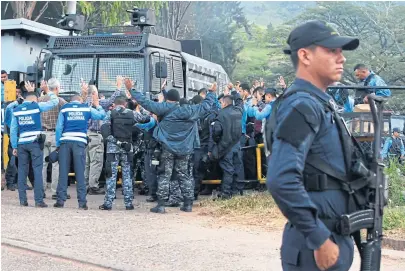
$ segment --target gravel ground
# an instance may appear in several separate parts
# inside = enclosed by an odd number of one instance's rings
[[[54,209],[51,205],[55,202],[48,197],[46,201],[50,207],[45,209],[33,208],[33,191],[28,191],[30,207],[19,207],[17,192],[5,191],[1,192],[2,202],[1,214],[2,222],[1,232],[2,236],[2,270],[56,270],[60,271],[71,270],[222,270],[267,270],[276,271],[281,270],[279,256],[279,247],[281,240],[281,232],[265,232],[258,229],[239,226],[218,224],[213,218],[200,216],[196,213],[181,213],[178,208],[167,208],[168,214],[162,215],[150,213],[149,208],[155,204],[145,203],[145,197],[136,195],[134,211],[125,211],[122,196],[119,191],[112,211],[99,211],[98,206],[103,202],[103,196],[88,196],[89,211],[78,211],[74,186],[69,188],[72,198],[66,202],[64,209]],[[405,252],[384,250],[383,266],[382,270],[389,271],[405,270]],[[356,256],[351,270],[359,270],[359,262]]]

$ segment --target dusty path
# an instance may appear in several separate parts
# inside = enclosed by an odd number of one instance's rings
[[[276,271],[281,270],[279,256],[280,232],[265,232],[261,230],[233,225],[219,225],[212,218],[199,216],[195,212],[190,214],[181,212],[176,208],[168,209],[169,213],[165,215],[152,214],[148,211],[153,204],[144,203],[144,197],[137,196],[135,211],[125,211],[120,193],[112,211],[99,211],[98,207],[102,202],[104,196],[88,196],[90,210],[86,211],[78,211],[74,189],[70,188],[72,199],[67,202],[64,209],[55,209],[51,206],[54,201],[46,199],[51,208],[39,209],[33,207],[33,191],[28,191],[30,207],[23,208],[18,205],[17,192],[2,191],[2,225],[1,229],[2,239],[2,270],[56,270],[60,271],[81,270],[230,270],[272,270]],[[398,271],[405,270],[405,252],[385,251],[384,255],[390,254],[390,257],[384,256],[382,271]],[[360,270],[357,257],[351,270]]]

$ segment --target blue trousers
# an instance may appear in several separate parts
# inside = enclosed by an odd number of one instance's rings
[[[194,193],[197,194],[200,192],[201,183],[204,178],[206,171],[205,169],[201,169],[201,161],[203,157],[203,156],[208,154],[208,147],[207,145],[203,145],[198,149],[194,149],[193,160],[193,175],[195,184],[194,189]]]
[[[155,197],[156,197],[157,187],[157,175],[154,169],[151,165],[152,156],[153,150],[149,149],[147,149],[144,157],[145,171],[145,180],[149,189],[149,195]]]
[[[237,191],[243,190],[243,184],[239,184],[238,182],[240,170],[243,166],[242,161],[240,157],[240,144],[238,141],[232,148],[225,156],[220,159],[219,164],[223,171],[223,175],[221,185],[221,190],[222,194],[228,195],[232,195],[232,191],[239,190]]]
[[[18,145],[17,153],[18,151],[18,188],[20,204],[21,203],[27,202],[26,186],[30,165],[30,160],[34,174],[34,193],[35,203],[42,203],[44,194],[43,181],[42,169],[43,165],[43,153],[40,149],[39,144],[40,143],[35,142],[31,143]]]
[[[320,270],[316,264],[314,256],[314,251],[307,248],[305,237],[294,227],[289,223],[287,223],[284,230],[281,251],[282,270],[293,271],[316,271]],[[342,236],[332,232],[330,239],[339,246],[340,253],[337,261],[334,265],[327,269],[329,271],[345,271],[349,270],[353,260],[354,248],[353,240],[349,237]]]
[[[59,155],[59,180],[57,188],[57,202],[64,203],[67,198],[68,176],[70,170],[71,160],[73,158],[74,169],[76,181],[77,194],[79,206],[83,206],[87,203],[86,196],[87,193],[84,173],[85,169],[86,151],[85,152],[86,146],[83,142],[64,142],[60,144]]]

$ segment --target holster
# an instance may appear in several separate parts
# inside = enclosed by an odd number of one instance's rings
[[[39,143],[40,150],[43,150],[44,148],[44,144],[46,140],[46,135],[44,134],[39,134],[37,137],[36,141]]]

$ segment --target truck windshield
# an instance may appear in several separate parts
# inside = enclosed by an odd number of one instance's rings
[[[97,55],[95,56],[92,55],[88,56],[56,56],[52,63],[52,76],[60,80],[61,84],[61,89],[60,93],[80,93],[80,84],[82,79],[87,83],[92,79],[96,80],[99,92],[104,94],[109,95],[116,90],[116,77],[120,75],[137,81],[137,89],[143,89],[144,81],[144,59],[142,55]],[[121,89],[124,90],[124,84]]]

